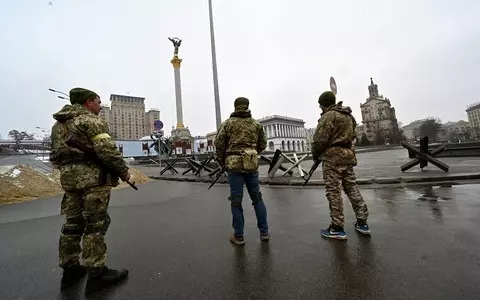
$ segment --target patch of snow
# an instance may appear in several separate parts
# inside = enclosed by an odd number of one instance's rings
[[[35,159],[41,161],[45,163],[49,163],[50,161],[49,156],[48,158],[48,154],[47,156],[39,156],[35,157]]]
[[[10,175],[10,177],[14,178],[21,174],[21,171],[18,169],[14,169]]]
[[[13,168],[16,166],[13,165],[4,165],[0,166],[0,174],[4,174],[8,172]]]

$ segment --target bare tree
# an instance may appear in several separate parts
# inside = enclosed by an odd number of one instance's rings
[[[436,142],[437,140],[437,135],[441,129],[442,125],[439,119],[435,119],[431,118],[433,119],[428,119],[421,124],[420,129],[420,135],[421,137],[428,136],[429,140],[429,141]]]

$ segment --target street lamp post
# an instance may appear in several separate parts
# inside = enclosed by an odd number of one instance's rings
[[[69,97],[69,95],[63,92],[59,91],[49,88],[49,91],[56,93],[62,94],[63,95],[67,97],[68,99]],[[62,99],[64,99],[63,97]]]
[[[46,136],[42,137],[42,163],[45,159],[45,137]],[[41,130],[41,132],[46,133],[50,133],[50,130],[46,128],[41,128],[43,127],[36,126],[36,128]],[[38,155],[38,152],[37,153]]]
[[[216,56],[215,43],[214,30],[213,19],[212,4],[212,0],[209,0],[209,8],[210,30],[211,40],[212,62],[213,75],[214,91],[215,104],[216,120],[217,133],[221,124],[221,112],[219,95],[218,78],[217,69]]]

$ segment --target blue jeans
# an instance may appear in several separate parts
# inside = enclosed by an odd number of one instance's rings
[[[267,210],[261,194],[259,181],[258,172],[248,173],[239,173],[231,171],[228,171],[228,182],[230,186],[230,195],[229,199],[231,203],[232,222],[232,226],[234,229],[234,234],[237,236],[243,236],[244,224],[244,219],[242,203],[243,195],[243,186],[245,184],[254,208],[257,220],[257,226],[259,229],[261,235],[268,235]]]

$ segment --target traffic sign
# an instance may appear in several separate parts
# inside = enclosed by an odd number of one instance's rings
[[[155,120],[154,122],[154,126],[155,130],[159,130],[163,129],[163,125],[164,126],[162,121],[158,120]]]
[[[330,77],[330,85],[331,91],[335,94],[333,95],[337,95],[337,86],[334,78],[332,77]]]

